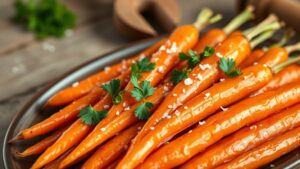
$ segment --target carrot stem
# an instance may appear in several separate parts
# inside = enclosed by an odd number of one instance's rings
[[[201,30],[201,29],[209,24],[215,23],[215,22],[219,21],[222,17],[222,15],[218,14],[214,16],[213,15],[213,11],[211,9],[207,8],[203,8],[201,12],[199,14],[196,21],[192,24],[198,29]]]
[[[295,31],[292,29],[287,29],[284,34],[280,41],[271,45],[270,48],[277,47],[281,47],[285,45],[285,43],[286,45],[288,41],[295,35]]]
[[[286,45],[285,49],[287,52],[288,53],[292,53],[292,52],[300,50],[300,42],[297,43],[293,45],[287,46]]]
[[[277,73],[281,70],[289,65],[293,64],[294,63],[300,62],[300,56],[298,56],[296,57],[290,58],[290,59],[272,68],[272,71],[275,73]]]
[[[250,43],[250,44],[253,50],[253,48],[254,48],[263,42],[271,37],[272,37],[275,32],[274,30],[270,31],[267,31],[263,33],[257,37],[253,39]]]
[[[237,16],[223,28],[223,31],[227,34],[229,34],[246,22],[249,20],[254,18],[255,17],[253,13],[254,7],[252,6],[248,6],[244,11]]]
[[[277,17],[275,15],[271,15],[263,21],[252,29],[252,30],[248,32],[244,32],[245,36],[250,40],[254,38],[256,36],[268,30],[273,30],[277,28],[278,29],[280,28],[280,24],[277,22],[275,21],[277,21]]]

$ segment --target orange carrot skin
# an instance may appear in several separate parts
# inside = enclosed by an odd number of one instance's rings
[[[120,74],[130,66],[131,62],[140,58],[140,56],[146,57],[150,57],[161,45],[165,43],[166,39],[163,39],[158,42],[152,46],[146,49],[138,55],[132,58],[128,59],[121,63],[114,65],[108,69],[92,75],[83,80],[79,82],[77,86],[71,87],[69,87],[60,91],[56,94],[54,95],[47,101],[46,106],[50,106],[53,107],[58,106],[65,105],[81,97],[86,94],[90,91],[96,86],[98,85],[99,86],[103,83],[108,81]]]
[[[42,168],[45,169],[58,169],[59,167],[60,162],[70,153],[72,149],[69,150],[62,155],[58,158],[46,165],[44,165],[46,166]]]
[[[75,149],[61,164],[61,168],[64,168],[69,166],[75,163],[79,159],[86,154],[94,149],[105,141],[110,138],[118,132],[122,131],[125,128],[137,122],[138,120],[134,114],[134,111],[136,108],[141,103],[138,103],[133,106],[127,111],[122,112],[114,119],[109,123],[101,128],[96,127],[93,131],[93,132],[88,135]],[[171,88],[172,84],[171,83],[167,83],[158,87],[153,95],[148,97],[147,101],[151,102],[156,106],[158,106],[164,96],[168,91],[164,90],[166,87]],[[103,132],[103,128],[105,129]]]
[[[293,64],[288,66],[276,74],[275,74],[273,79],[266,85],[262,88],[253,94],[256,95],[265,92],[265,91],[274,90],[286,84],[292,83],[300,80],[300,66],[297,65],[297,64]]]
[[[81,109],[89,105],[92,105],[96,103],[101,98],[103,94],[103,90],[99,88],[96,88],[87,95],[73,102],[69,105],[59,111],[43,121],[38,123],[31,127],[22,131],[21,132],[17,137],[20,139],[27,140],[47,133],[56,129],[61,126],[62,126],[67,122],[69,122],[77,117],[77,115]]]
[[[198,52],[203,52],[206,46],[214,47],[218,44],[225,40],[227,36],[225,32],[221,29],[215,28],[216,29],[212,29],[207,32],[199,39],[197,43],[193,49]]]
[[[125,156],[118,166],[118,169],[123,168],[133,168],[143,161],[155,148],[172,137],[176,134],[202,119],[206,117],[215,111],[219,110],[221,106],[225,106],[230,104],[246,96],[251,92],[256,90],[263,86],[272,78],[272,74],[269,68],[265,67],[261,65],[255,65],[257,66],[250,67],[243,71],[243,75],[235,78],[227,79],[222,82],[218,83],[213,86],[192,99],[188,102],[182,106],[177,109],[176,113],[172,114],[170,118],[165,119],[156,125],[154,130],[151,131],[142,138],[139,142],[135,144],[135,148],[131,152],[127,152],[126,156]]]
[[[223,169],[228,168],[233,169],[254,168],[259,168],[259,167],[269,163],[276,159],[293,150],[300,146],[300,127],[298,127],[280,136],[279,136],[274,139],[269,141],[254,149],[242,155],[230,162],[224,165],[218,167],[218,169]]]
[[[250,52],[250,47],[247,39],[242,36],[234,36],[236,37],[229,38],[224,41],[220,44],[215,47],[215,51],[214,55],[202,61],[200,65],[208,65],[211,67],[203,70],[200,66],[196,66],[191,72],[188,77],[193,80],[193,84],[187,86],[184,81],[178,83],[158,108],[146,123],[141,132],[140,132],[136,141],[137,141],[142,137],[149,131],[150,127],[155,125],[161,118],[165,114],[171,113],[174,110],[181,104],[185,103],[192,98],[202,91],[209,87],[212,83],[217,81],[221,75],[220,71],[218,67],[218,62],[219,58],[218,55],[220,55],[234,59],[238,65]],[[169,108],[170,105],[172,105],[172,109]],[[201,80],[199,77],[200,74]],[[238,53],[238,55],[235,54]]]
[[[245,60],[241,63],[239,67],[241,68],[245,68],[252,65],[252,64],[258,60],[263,56],[265,52],[261,49],[256,49],[250,53]]]
[[[18,156],[22,157],[26,157],[42,153],[45,150],[55,142],[65,130],[65,128],[61,128],[49,136],[43,139],[37,143],[32,146],[28,148],[24,151],[20,153],[18,151],[17,154]]]
[[[142,126],[144,124],[142,123],[138,123],[127,129],[120,134],[116,136],[111,140],[102,146],[85,162],[81,168],[84,169],[98,169],[105,168],[108,164],[112,163],[115,159],[126,151],[130,143],[132,138],[137,134],[138,130],[138,128]]]
[[[207,169],[210,168],[214,168],[219,165],[224,163],[226,161],[230,161],[236,158],[237,156],[242,154],[267,141],[271,138],[275,136],[281,135],[283,133],[300,125],[300,104],[296,104],[298,105],[292,107],[264,120],[254,124],[249,127],[246,127],[238,131],[231,136],[220,141],[215,144],[211,147],[207,149],[204,153],[198,155],[194,158],[181,167],[182,169],[197,168]]]
[[[270,67],[273,67],[280,63],[282,63],[288,59],[288,55],[287,51],[283,48],[279,47],[273,47],[275,48],[270,48],[257,62],[259,64],[264,64]]]
[[[300,84],[295,83],[287,85],[276,91],[270,91],[254,97],[247,98],[232,106],[226,111],[221,111],[212,116],[206,121],[206,125],[199,126],[192,130],[192,132],[185,134],[161,148],[150,156],[142,166],[142,168],[148,168],[152,166],[152,168],[171,168],[184,163],[185,162],[195,155],[201,152],[209,146],[215,143],[224,137],[236,131],[245,126],[261,120],[285,108],[300,102]]]

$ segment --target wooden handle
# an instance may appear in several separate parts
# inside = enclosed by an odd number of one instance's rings
[[[257,17],[257,19],[261,20],[267,16],[268,14],[273,13],[275,14],[288,25],[292,27],[299,33],[300,33],[300,23],[299,25],[300,19],[300,1],[294,0],[238,0],[238,6],[239,10],[243,10],[247,5],[251,5],[255,7],[255,13]]]

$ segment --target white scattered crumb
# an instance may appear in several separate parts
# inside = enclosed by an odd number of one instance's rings
[[[43,50],[50,52],[55,52],[56,51],[56,47],[53,45],[47,42],[44,42],[42,45]]]
[[[174,107],[172,105],[168,105],[168,108],[171,109]]]
[[[177,116],[181,115],[180,114],[180,113],[177,109],[174,114]]]
[[[209,64],[199,64],[199,66],[201,70],[210,69],[211,67],[211,65]]]
[[[146,57],[144,53],[141,53],[139,56],[140,61],[141,60],[145,58]]]
[[[154,130],[155,129],[152,125],[150,128],[150,130]]]
[[[256,125],[252,125],[251,127],[250,125],[250,130],[253,130],[257,128],[257,126]]]
[[[201,81],[203,80],[203,76],[201,74],[197,74],[197,78]]]
[[[192,131],[193,130],[189,130],[188,133],[191,133]]]
[[[163,87],[164,91],[167,91],[165,92],[169,91],[169,88],[167,86],[165,86]]]
[[[99,130],[104,131],[106,130],[106,128],[102,128]]]
[[[122,107],[126,107],[127,105],[125,101],[122,105],[124,106]]]
[[[226,78],[220,78],[220,82],[223,82],[225,79]]]
[[[175,93],[172,95],[175,97],[178,95]]]
[[[222,58],[223,56],[221,53],[217,52],[216,55],[217,57]]]
[[[267,64],[263,64],[264,67],[268,67],[268,65]]]
[[[111,106],[107,105],[104,105],[103,108],[105,109],[107,109]]]
[[[186,93],[186,89],[182,89],[182,92],[185,93]]]
[[[158,66],[158,72],[163,73],[165,69],[164,66],[160,66],[159,68]]]
[[[104,69],[105,72],[109,71],[111,68],[110,66],[106,66]]]
[[[186,78],[184,81],[185,86],[186,85],[189,85],[193,84],[193,80],[190,78]]]
[[[130,109],[130,107],[128,106],[127,107],[126,106],[124,110],[126,111],[129,111]]]
[[[163,44],[159,49],[160,51],[165,50],[166,50],[166,48]]]
[[[187,110],[189,108],[186,106],[184,106],[184,109]]]
[[[117,111],[116,114],[118,117],[120,115],[120,111]]]
[[[173,42],[171,46],[172,47],[168,49],[165,51],[169,54],[177,52],[177,46],[176,42]]]
[[[255,62],[254,61],[253,65],[257,65],[259,63]]]
[[[205,97],[208,97],[212,94],[209,93],[205,93]]]

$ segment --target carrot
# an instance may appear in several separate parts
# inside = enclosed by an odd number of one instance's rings
[[[220,111],[206,120],[206,124],[195,128],[190,132],[181,136],[175,140],[164,146],[150,156],[141,167],[143,168],[171,168],[176,166],[182,164],[198,153],[202,152],[204,150],[209,146],[215,143],[224,137],[236,131],[245,126],[263,119],[281,110],[299,102],[300,100],[300,84],[296,83],[287,85],[276,91],[269,91],[259,95],[245,99],[230,107],[225,111]]]
[[[120,113],[116,118],[111,121],[111,122],[104,126],[96,126],[94,130],[79,144],[71,154],[67,156],[65,160],[61,163],[61,168],[65,168],[73,164],[79,160],[83,156],[94,149],[108,139],[114,135],[118,132],[123,130],[125,128],[130,126],[138,121],[137,117],[133,113],[136,108],[141,103],[137,103],[128,110]],[[167,88],[171,88],[172,83],[168,83],[160,86],[155,90],[155,93],[147,98],[147,101],[152,102],[156,107],[160,103],[164,96],[168,91],[164,89]]]
[[[114,160],[114,162],[110,164],[110,165],[105,168],[108,169],[115,169],[117,165],[122,159],[124,155],[123,153],[121,156],[120,154],[119,158],[118,156],[116,160]]]
[[[243,75],[233,78],[226,79],[222,82],[218,83],[213,86],[192,99],[182,106],[177,109],[173,115],[172,113],[171,118],[165,119],[159,123],[155,126],[154,130],[149,131],[140,141],[136,143],[134,148],[132,151],[128,151],[125,157],[120,163],[117,168],[133,168],[143,161],[155,148],[172,137],[176,134],[209,115],[213,112],[219,110],[221,106],[226,106],[234,102],[265,85],[271,78],[272,74],[268,67],[264,67],[261,65],[256,65],[255,67],[250,67],[243,71]]]
[[[241,68],[245,68],[251,65],[256,61],[263,56],[265,52],[261,49],[255,49],[257,50],[253,50],[247,57],[240,65]]]
[[[59,111],[43,121],[36,124],[29,128],[23,130],[17,135],[17,139],[27,140],[47,133],[54,130],[63,125],[67,122],[69,122],[76,118],[79,111],[86,106],[95,104],[101,98],[103,94],[103,90],[99,88],[94,88],[94,90],[92,91],[87,95],[79,99],[74,101],[69,105]]]
[[[81,81],[80,81],[71,87],[68,87],[60,91],[54,95],[49,99],[45,105],[46,106],[52,106],[50,107],[65,105],[81,97],[86,94],[90,91],[96,86],[106,82],[121,74],[121,72],[127,69],[131,63],[133,61],[138,60],[141,56],[144,57],[149,57],[156,51],[157,51],[160,46],[166,42],[166,39],[161,40],[132,58],[125,60],[121,63],[119,63],[105,70],[89,76]]]
[[[59,167],[60,162],[70,153],[72,149],[69,150],[63,154],[58,158],[46,165],[45,165],[44,169],[58,169]]]
[[[207,149],[204,153],[198,155],[181,167],[182,169],[195,168],[214,168],[219,165],[224,163],[226,161],[230,161],[234,159],[238,156],[250,150],[267,141],[272,137],[280,135],[289,130],[299,126],[300,124],[300,104],[296,104],[298,105],[294,106],[262,121],[255,123],[249,127],[245,127],[241,129],[232,135],[218,142],[211,147]]]
[[[300,127],[298,127],[282,135],[275,138],[248,152],[244,154],[243,154],[232,161],[224,165],[218,167],[218,169],[228,168],[232,169],[243,168],[259,168],[259,167],[269,163],[276,159],[293,150],[300,146]]]
[[[288,55],[287,51],[283,48],[279,47],[273,47],[275,48],[270,48],[257,62],[258,64],[262,64],[262,63],[270,67],[272,67],[287,60],[288,59]]]
[[[146,123],[140,132],[134,140],[135,142],[139,141],[142,137],[148,133],[151,127],[155,126],[157,122],[159,122],[164,114],[169,114],[173,112],[176,108],[182,104],[184,104],[189,100],[207,88],[212,84],[218,80],[223,74],[218,68],[219,56],[232,58],[236,62],[237,66],[250,52],[250,45],[247,37],[241,34],[237,34],[234,36],[230,36],[224,41],[215,47],[215,53],[210,57],[205,59],[197,66],[192,70],[187,79],[190,79],[193,83],[190,85],[186,85],[185,80],[178,83],[162,103],[158,109],[157,109]],[[204,68],[203,70],[203,64],[209,67],[208,69]],[[134,147],[134,143],[133,143],[131,147]],[[171,105],[172,109],[169,109]],[[130,148],[129,151],[134,148]]]
[[[42,153],[45,150],[55,142],[65,130],[65,128],[61,128],[49,136],[43,139],[37,143],[23,151],[24,152],[17,152],[17,155],[20,157],[26,157]]]
[[[132,138],[137,134],[138,130],[144,124],[140,122],[127,129],[120,134],[116,136],[109,141],[98,149],[83,165],[81,168],[84,169],[89,169],[104,168],[109,164],[113,162],[118,156],[124,153],[127,149],[130,143]]]
[[[256,95],[264,92],[267,91],[276,89],[286,84],[292,83],[298,81],[299,81],[300,77],[300,66],[296,65],[298,64],[293,64],[288,66],[279,72],[280,73],[275,74],[274,78],[266,85],[262,88],[254,93],[253,95]]]

